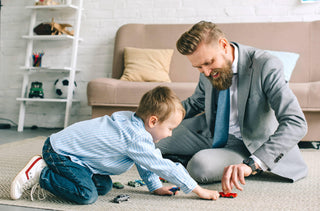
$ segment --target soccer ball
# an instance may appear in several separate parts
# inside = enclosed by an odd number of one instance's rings
[[[69,79],[68,77],[64,77],[64,78],[57,79],[54,83],[54,88],[56,95],[60,98],[67,98],[68,88],[69,83]],[[74,81],[74,91],[77,86],[76,81]],[[74,92],[73,93],[74,95]]]

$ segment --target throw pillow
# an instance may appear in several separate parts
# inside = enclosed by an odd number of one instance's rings
[[[300,55],[296,53],[288,52],[276,51],[272,51],[268,50],[268,52],[277,57],[282,61],[284,68],[284,70],[285,80],[289,82],[292,73],[295,67],[297,61]]]
[[[134,81],[157,82],[171,82],[168,74],[173,53],[173,49],[145,49],[129,47],[125,47],[124,50],[124,66],[125,68],[122,76],[119,80]]]

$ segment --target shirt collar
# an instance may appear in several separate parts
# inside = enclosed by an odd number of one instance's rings
[[[232,64],[232,70],[234,74],[237,74],[238,72],[237,65],[238,67],[238,56],[239,58],[238,53],[238,47],[235,45],[231,43],[230,43],[234,48],[234,60]]]
[[[139,127],[143,127],[144,128],[145,127],[144,124],[143,120],[138,116],[137,116],[135,112],[133,113],[131,118],[133,122],[137,122],[137,123]]]

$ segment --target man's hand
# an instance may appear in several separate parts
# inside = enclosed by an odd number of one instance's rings
[[[222,179],[222,189],[225,194],[228,193],[230,193],[234,186],[239,190],[241,191],[244,189],[240,186],[239,182],[239,180],[242,185],[245,185],[245,177],[249,176],[252,172],[251,168],[245,164],[244,164],[240,163],[242,164],[232,165],[228,166],[224,168],[224,171]]]

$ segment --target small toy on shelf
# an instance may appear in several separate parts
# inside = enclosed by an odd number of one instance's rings
[[[229,198],[233,198],[237,197],[237,193],[232,193],[224,194],[223,192],[219,192],[220,196],[220,197]]]
[[[56,90],[54,90],[56,94],[59,98],[67,98],[68,89],[69,83],[69,78],[67,77],[62,77],[64,78],[57,79],[54,83],[54,89]],[[74,80],[74,88],[78,87],[77,86],[76,82]],[[74,95],[74,92],[73,93]]]
[[[36,0],[35,3],[35,5],[59,5],[59,1],[53,0]]]
[[[113,185],[114,188],[119,189],[123,189],[124,188],[124,184],[123,186],[120,182],[114,182]]]
[[[34,81],[36,82],[32,82],[31,85],[29,93],[29,98],[37,97],[44,98],[44,94],[42,86],[42,82]]]
[[[65,28],[68,27],[72,27],[72,25],[64,23],[60,24],[54,22],[54,18],[53,17],[51,23],[41,23],[35,27],[34,27],[33,31],[38,35],[59,35],[66,34],[72,36],[74,36],[74,30],[70,31]]]
[[[120,203],[124,201],[129,201],[130,196],[126,194],[121,194],[119,195],[113,199],[113,202],[116,203]]]
[[[33,53],[32,57],[33,59],[33,67],[41,67],[42,56],[44,55],[44,52],[40,52],[42,53]]]
[[[69,5],[72,4],[72,0],[61,0],[61,4]]]
[[[73,30],[71,31],[67,30],[66,27],[72,27],[72,25],[68,24],[59,24],[54,22],[54,18],[52,18],[51,27],[51,31],[52,31],[51,35],[59,35],[66,34],[72,36],[74,35],[74,31]]]

